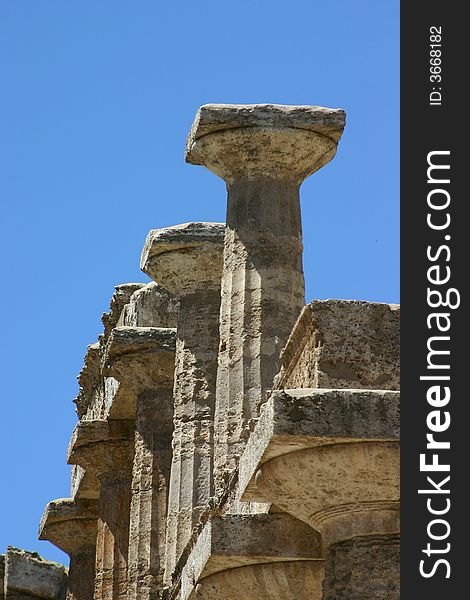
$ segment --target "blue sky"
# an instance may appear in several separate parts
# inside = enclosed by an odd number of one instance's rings
[[[38,522],[48,500],[69,495],[69,468],[65,463],[65,449],[76,420],[72,400],[77,392],[76,379],[87,345],[95,341],[102,328],[100,320],[116,284],[149,279],[139,271],[139,255],[149,229],[193,220],[224,221],[227,196],[224,183],[204,168],[184,164],[184,142],[197,108],[206,102],[312,104],[346,109],[347,125],[335,159],[301,187],[305,252],[304,263],[308,298],[347,298],[399,302],[399,4],[397,0],[303,0],[287,3],[274,0],[179,2],[104,0],[84,1],[44,0],[4,0],[0,5],[0,99],[1,283],[1,434],[0,552],[9,544],[37,551],[49,559],[67,562],[67,556],[48,543],[36,541]]]

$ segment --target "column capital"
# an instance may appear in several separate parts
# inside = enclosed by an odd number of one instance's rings
[[[288,180],[298,185],[307,177],[329,162],[334,156],[345,125],[345,114],[343,110],[312,106],[295,106],[268,104],[238,105],[231,104],[207,104],[199,109],[189,135],[186,148],[186,161],[192,164],[203,165],[230,184],[240,179],[279,179]]]
[[[276,391],[262,408],[260,417],[240,461],[240,483],[243,501],[271,501],[285,511],[306,522],[322,533],[324,544],[359,535],[367,535],[372,532],[393,533],[398,532],[399,472],[399,392],[375,390],[335,390],[308,389]],[[301,473],[310,473],[307,479]]]
[[[323,570],[320,535],[306,524],[284,513],[272,514],[242,515],[225,515],[207,522],[192,548],[181,574],[181,600],[193,600],[206,597],[229,600],[240,597],[240,590],[248,585],[250,591],[245,594],[249,598],[298,598],[298,590],[292,581],[299,581],[307,597],[319,600]]]
[[[160,229],[151,230],[145,242],[141,257],[141,269],[153,279],[159,282],[173,293],[181,297],[193,293],[201,289],[219,289],[221,280],[223,247],[225,231],[225,223],[213,223],[191,222]]]
[[[112,477],[120,478],[128,476],[132,458],[134,434],[134,422],[127,420],[95,420],[79,422],[75,428],[70,441],[67,453],[67,464],[78,464],[88,471],[96,475],[100,480]]]
[[[137,399],[139,395],[147,391],[153,391],[173,385],[176,338],[176,329],[170,328],[146,327],[117,327],[111,333],[104,350],[103,361],[103,376],[114,378],[119,383],[107,411],[109,419],[134,419],[135,415]]]
[[[46,506],[40,522],[38,539],[49,541],[69,555],[77,554],[95,546],[98,514],[98,500],[81,500],[70,498],[62,498],[49,502]]]

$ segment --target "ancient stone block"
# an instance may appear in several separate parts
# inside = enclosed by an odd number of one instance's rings
[[[124,326],[137,327],[149,327],[172,328],[176,327],[178,311],[178,299],[172,294],[156,282],[151,282],[135,291],[129,299],[129,303],[124,306],[121,321]]]
[[[173,450],[167,530],[165,581],[169,582],[176,564],[191,537],[192,531],[213,496],[213,441],[217,361],[219,341],[220,286],[222,267],[222,256],[225,225],[221,223],[187,223],[171,227],[151,231],[147,237],[141,259],[141,266],[146,273],[172,291],[180,300],[177,333],[174,396],[174,423]]]
[[[261,416],[248,443],[240,463],[240,487],[244,491],[242,500],[272,501],[279,508],[306,522],[322,533],[324,546],[342,539],[374,532],[385,534],[398,532],[399,472],[399,450],[398,446],[399,422],[399,392],[355,390],[296,390],[275,393],[262,409]]]
[[[282,368],[275,380],[275,388],[346,388],[383,389],[398,390],[400,383],[400,310],[398,305],[393,305],[352,300],[328,300],[312,302],[304,308],[280,357]]]
[[[93,596],[95,572],[96,541],[98,510],[98,500],[84,500],[69,498],[49,502],[45,509],[39,528],[39,539],[49,541],[69,555],[70,561],[68,583],[68,600],[90,600]]]
[[[390,536],[371,535],[347,540],[333,544],[329,547],[325,565],[325,576],[323,584],[323,600],[349,600],[366,598],[372,600],[398,600],[400,596],[400,540],[398,535]]]
[[[15,548],[8,546],[5,561],[5,571],[4,588],[5,600],[26,600],[30,598],[38,598],[50,600],[65,600],[67,585],[67,575],[65,567],[57,563],[45,560],[39,554]]]
[[[110,334],[103,352],[103,375],[109,379],[112,378],[116,383],[107,387],[106,402],[106,416],[112,419],[134,419],[139,394],[151,390],[172,387],[174,370],[176,333],[174,329],[151,327],[116,327]]]
[[[247,593],[249,598],[295,598],[301,584],[306,586],[304,592],[309,594],[309,598],[320,599],[323,564],[320,554],[320,539],[318,533],[303,523],[286,514],[258,515],[229,515],[207,522],[187,560],[181,576],[181,600],[201,598],[239,599],[241,590]],[[250,585],[250,592],[246,591],[246,585]]]

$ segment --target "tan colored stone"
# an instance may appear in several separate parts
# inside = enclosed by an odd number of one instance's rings
[[[4,588],[5,600],[25,600],[41,598],[47,600],[65,600],[67,585],[67,576],[65,567],[57,563],[45,560],[39,554],[22,550],[8,546],[5,560],[5,567]]]
[[[172,328],[176,327],[178,311],[178,301],[176,297],[156,282],[152,282],[135,291],[130,298],[128,304],[124,306],[121,318],[123,326],[138,327],[149,327]]]
[[[68,582],[68,600],[90,600],[93,596],[95,572],[96,538],[97,530],[98,500],[75,500],[71,498],[52,500],[46,507],[39,528],[39,539],[49,541],[69,555],[70,559]]]
[[[174,370],[176,329],[149,327],[116,327],[110,334],[103,355],[103,375],[109,379],[113,379],[115,383],[107,388],[106,401],[106,416],[111,419],[135,419],[137,402],[139,395],[150,390],[172,387]]]
[[[87,471],[78,465],[72,465],[71,476],[71,496],[75,499],[98,499],[99,497],[101,484],[98,478],[93,474]]]
[[[332,159],[344,125],[344,111],[314,107],[292,107],[276,105],[205,105],[199,110],[187,142],[186,160],[194,164],[203,165],[226,181],[228,192],[227,227],[225,236],[221,310],[219,363],[217,379],[217,400],[215,420],[215,472],[217,493],[223,496],[225,483],[235,468],[249,432],[247,428],[258,416],[259,406],[279,369],[279,355],[305,302],[304,295],[299,187],[303,179]]]
[[[316,591],[311,597],[320,599],[323,562],[320,553],[320,537],[316,532],[303,523],[286,514],[260,515],[229,515],[210,521],[205,525],[184,566],[181,577],[181,600],[203,597],[218,598],[238,598],[241,591],[249,581],[254,586],[251,593],[264,593],[258,597],[270,597],[269,575],[277,576],[280,587],[276,594],[284,594],[288,599],[302,580],[310,591]],[[271,594],[276,586],[271,587]]]
[[[95,405],[101,404],[101,399],[103,395],[103,382],[101,374],[101,370],[100,347],[98,342],[88,346],[84,361],[84,365],[78,376],[79,392],[74,401],[77,411],[78,417],[82,418],[93,414]]]
[[[74,430],[68,450],[68,464],[78,464],[88,471],[94,473],[101,483],[96,544],[96,570],[94,600],[122,600],[127,597],[127,566],[128,558],[132,468],[134,445],[134,422],[122,420],[109,421],[97,420],[79,422]]]
[[[399,425],[399,393],[390,391],[341,390],[293,390],[282,392],[276,392],[263,408],[261,417],[248,443],[240,464],[240,480],[244,500],[270,501],[283,510],[306,522],[322,533],[324,546],[342,539],[376,532],[381,534],[398,532],[399,472],[399,449],[398,445]]]
[[[328,550],[328,555],[326,559],[323,600],[348,600],[354,598],[366,598],[372,600],[400,600],[400,540],[398,535],[381,536],[376,534],[342,541],[331,545]]]
[[[103,314],[102,316],[102,320],[104,327],[104,332],[100,338],[100,340],[105,342],[114,328],[119,325],[122,325],[123,311],[124,307],[129,303],[130,299],[135,292],[145,286],[147,284],[141,283],[126,283],[115,286],[115,291],[110,302],[110,311]]]
[[[275,380],[275,388],[320,388],[383,389],[398,390],[400,385],[400,305],[393,305],[352,300],[327,300],[313,302],[304,308],[281,355],[281,370]]]
[[[174,421],[173,454],[167,522],[167,535],[165,581],[169,583],[178,560],[189,541],[193,530],[213,495],[213,430],[218,344],[219,336],[220,286],[225,225],[221,223],[188,223],[151,231],[147,238],[142,255],[141,266],[146,273],[177,295],[180,301],[177,332],[174,398]]]

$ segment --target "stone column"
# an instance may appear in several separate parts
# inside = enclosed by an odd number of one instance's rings
[[[193,528],[198,522],[213,493],[213,430],[218,346],[219,338],[220,284],[222,266],[222,254],[225,225],[220,223],[190,223],[149,232],[142,255],[141,266],[143,271],[179,297],[180,304],[177,328],[174,398],[174,431],[167,532],[165,581],[169,582],[179,557],[190,540]]]
[[[370,600],[400,600],[400,535],[376,535],[360,536],[334,543],[329,546],[325,566],[325,578],[323,582],[323,600],[348,600],[352,598],[366,598]]]
[[[204,105],[198,112],[187,142],[186,160],[192,164],[203,165],[226,181],[228,193],[227,224],[225,239],[221,310],[219,364],[217,380],[217,403],[215,419],[215,466],[216,486],[221,494],[224,486],[224,470],[234,470],[247,438],[247,425],[258,416],[259,406],[279,369],[279,355],[305,302],[302,263],[302,243],[299,187],[303,180],[329,162],[334,156],[345,122],[344,111],[306,106],[256,105]]]
[[[94,473],[101,483],[96,545],[96,570],[94,600],[122,600],[127,597],[127,571],[133,450],[134,425],[133,421],[112,421],[97,420],[79,422],[74,430],[68,451],[68,464],[77,464]]]
[[[173,388],[176,332],[174,328],[125,326],[115,328],[110,335],[103,357],[105,375],[113,378],[117,385],[109,407],[109,416],[114,419],[129,419],[135,421],[134,456],[132,475],[128,567],[128,599],[148,599],[158,597],[162,589],[166,526],[166,518],[171,460],[171,441],[173,429]],[[152,304],[154,317],[167,325],[176,324],[174,311],[170,314],[162,313],[164,305],[168,305],[169,293],[152,285]]]
[[[400,413],[399,392],[379,390],[323,389],[284,390],[273,393],[262,409],[260,418],[248,442],[239,464],[240,487],[243,501],[271,501],[283,510],[308,524],[321,534],[325,565],[324,600],[344,600],[352,598],[370,598],[378,600],[398,600],[399,596],[399,417]]]
[[[97,528],[98,500],[75,500],[71,498],[50,501],[45,509],[39,528],[39,540],[47,540],[68,554],[70,558],[68,578],[68,588],[67,599],[72,600],[90,600],[93,596],[95,573],[96,536]]]

